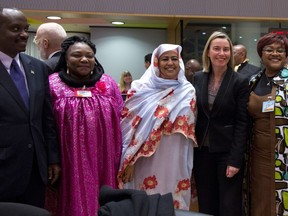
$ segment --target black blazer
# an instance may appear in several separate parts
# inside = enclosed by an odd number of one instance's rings
[[[194,85],[196,90],[198,114],[196,126],[196,136],[200,149],[202,146],[208,131],[209,131],[209,152],[228,152],[230,153],[228,158],[227,165],[229,165],[240,168],[242,163],[244,152],[246,148],[246,144],[248,121],[247,105],[249,92],[248,89],[248,82],[243,76],[235,72],[230,68],[228,68],[214,102],[212,110],[209,110],[208,99],[208,79],[209,73],[202,72],[195,75]]]
[[[249,62],[244,62],[246,63],[242,63],[238,69],[237,72],[243,75],[247,80],[249,83],[251,76],[252,76],[260,72],[261,68],[260,68],[248,63]]]
[[[44,61],[46,63],[50,70],[49,71],[49,75],[55,72],[56,65],[57,65],[61,55],[61,54],[60,50],[59,52],[55,53],[52,57]]]
[[[34,155],[37,162],[40,173],[44,183],[47,183],[48,170],[47,165],[53,163],[60,163],[60,152],[55,129],[53,118],[50,94],[49,87],[47,66],[43,62],[25,54],[20,53],[20,59],[25,71],[29,93],[29,102],[30,106],[29,111],[25,106],[19,93],[10,76],[0,60],[0,153],[0,199],[4,200],[8,197],[14,197],[20,195],[25,190],[29,180],[32,168],[33,160]]]
[[[99,197],[100,208],[98,211],[98,216],[156,216],[161,215],[170,216],[174,216],[173,198],[171,193],[161,195],[159,194],[147,195],[145,191],[140,190],[128,189],[113,189],[110,187],[105,185],[101,187]]]

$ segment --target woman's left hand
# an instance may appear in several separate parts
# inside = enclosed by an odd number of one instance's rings
[[[134,174],[134,165],[128,165],[125,169],[121,177],[122,180],[125,185],[126,183],[132,181]]]
[[[226,177],[231,178],[236,174],[238,173],[240,169],[232,166],[227,166],[226,171]]]

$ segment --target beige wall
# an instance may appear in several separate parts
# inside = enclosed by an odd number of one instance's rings
[[[288,18],[287,7],[287,0],[228,0],[176,0],[127,0],[86,0],[82,2],[78,0],[51,0],[47,1],[31,0],[27,1],[19,0],[1,0],[0,5],[2,7],[16,7],[22,10],[26,9],[39,10],[71,11],[88,12],[120,13],[137,14],[151,14],[175,16],[204,17],[213,17],[217,16],[226,17],[231,17],[240,18],[238,17],[279,18]]]

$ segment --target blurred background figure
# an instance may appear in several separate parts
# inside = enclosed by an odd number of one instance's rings
[[[245,46],[241,44],[239,44],[233,46],[234,67],[234,70],[239,73],[243,75],[247,79],[248,83],[251,77],[259,72],[260,72],[260,68],[253,65],[249,63],[249,59],[247,57],[247,51]]]
[[[66,39],[67,35],[65,30],[60,24],[52,22],[47,22],[49,23],[44,23],[39,26],[37,30],[36,35],[34,39],[34,42],[37,46],[38,50],[39,50],[41,59],[47,64],[51,71],[50,73],[53,73],[57,63],[60,57],[61,46],[62,42]]]
[[[126,100],[122,113],[121,127],[123,136],[122,156],[120,170],[118,175],[119,185],[120,188],[143,190],[150,194],[165,194],[170,192],[173,194],[174,206],[177,209],[189,210],[191,195],[191,188],[190,181],[193,165],[193,147],[197,146],[194,130],[196,118],[196,96],[194,87],[185,79],[184,65],[181,55],[182,46],[171,44],[162,44],[154,50],[152,57],[153,62],[140,79],[132,82],[132,86],[128,93],[129,100]]]
[[[120,114],[123,103],[117,84],[109,75],[105,74],[101,65],[95,57],[96,51],[96,47],[92,42],[85,38],[74,36],[68,38],[63,42],[61,56],[56,69],[58,72],[49,76],[50,88],[53,105],[53,109],[60,140],[62,157],[61,163],[63,172],[60,179],[57,216],[80,216],[97,215],[99,190],[102,185],[108,185],[113,188],[117,188],[116,179],[120,162],[122,142],[120,123]],[[53,204],[56,200],[51,199],[47,204],[53,209]]]
[[[287,70],[288,68],[288,56],[285,61],[285,64],[284,66]]]
[[[152,53],[150,53],[144,56],[144,64],[146,70],[149,66],[150,66],[151,62]]]
[[[258,54],[262,61],[264,67],[262,72],[250,81],[250,94],[248,106],[248,110],[253,120],[253,126],[251,140],[249,167],[250,175],[250,190],[248,190],[251,194],[251,216],[269,216],[274,215],[281,216],[288,215],[288,158],[288,144],[287,133],[288,123],[287,108],[288,70],[284,68],[288,52],[288,41],[285,35],[279,35],[270,33],[263,36],[258,40],[257,47]]]
[[[185,65],[185,75],[187,79],[190,83],[194,84],[194,76],[196,72],[201,70],[201,66],[198,60],[194,59],[191,59],[187,61]]]
[[[119,87],[123,100],[125,101],[127,94],[128,91],[131,87],[132,80],[132,76],[130,72],[128,71],[123,71],[120,78]]]

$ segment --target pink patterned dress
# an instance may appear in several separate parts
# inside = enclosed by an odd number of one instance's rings
[[[94,86],[84,89],[87,93],[78,94],[77,91],[81,89],[68,86],[59,78],[58,73],[54,73],[49,78],[54,114],[56,120],[61,147],[62,161],[62,170],[59,189],[53,196],[58,196],[57,208],[53,207],[51,191],[50,192],[50,204],[48,192],[48,205],[53,209],[53,213],[59,216],[96,216],[99,207],[98,198],[99,190],[102,185],[108,185],[114,188],[117,186],[116,176],[118,171],[121,154],[121,143],[120,114],[123,105],[123,101],[117,85],[110,76],[103,74],[101,78]]]

